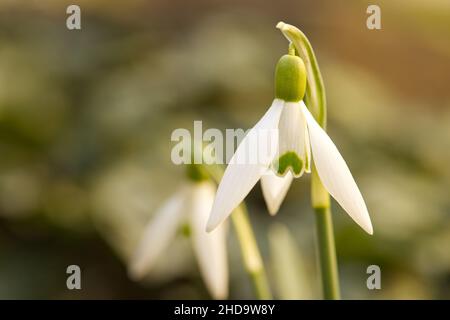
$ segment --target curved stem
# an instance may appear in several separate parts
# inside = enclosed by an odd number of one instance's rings
[[[272,299],[272,297],[264,266],[262,260],[255,238],[249,219],[247,211],[244,205],[242,204],[233,212],[231,216],[239,242],[242,256],[246,270],[250,277],[253,283],[256,296],[260,299]]]
[[[327,115],[326,110],[326,99],[325,90],[322,77],[320,71],[312,46],[303,32],[294,26],[287,24],[283,22],[279,22],[276,27],[281,30],[284,35],[295,47],[299,56],[304,60],[307,71],[307,80],[306,99],[310,102],[308,106],[318,122],[324,129],[326,126],[326,119]]]
[[[234,210],[231,216],[240,247],[241,254],[245,268],[253,284],[255,293],[258,299],[272,299],[272,296],[264,265],[262,259],[249,218],[246,206],[242,203],[239,207]],[[223,174],[223,169],[217,165],[215,166],[205,166],[205,168],[214,181],[218,184],[222,178]]]
[[[340,299],[339,279],[331,211],[329,194],[324,187],[318,175],[315,167],[312,167],[311,186],[312,205],[315,212],[320,266],[324,298],[327,299]],[[314,52],[310,43],[305,35],[297,28],[291,25],[281,22],[276,25],[294,46],[299,56],[304,60],[307,71],[307,87],[305,99],[307,105],[320,125],[326,130],[327,113],[326,98],[324,84]]]

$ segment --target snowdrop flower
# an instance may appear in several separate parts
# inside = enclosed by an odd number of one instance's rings
[[[231,160],[219,185],[207,226],[208,231],[215,229],[243,200],[260,179],[264,197],[270,213],[275,214],[278,210],[294,178],[301,177],[305,172],[310,173],[312,161],[325,188],[351,217],[369,234],[373,233],[371,222],[364,200],[345,161],[328,135],[316,121],[303,101],[306,87],[306,76],[305,65],[302,59],[296,55],[292,47],[290,53],[281,57],[276,67],[275,76],[275,98],[271,106],[266,113],[241,142]],[[235,161],[238,159],[244,159],[249,150],[255,151],[255,146],[257,150],[269,150],[269,156],[261,158],[255,163]],[[261,136],[269,131],[273,133],[269,140],[276,140],[277,148],[268,147],[268,139],[254,139],[255,136]]]
[[[213,202],[216,188],[213,183],[205,179],[198,179],[183,186],[168,200],[162,206],[155,214],[154,218],[146,227],[141,241],[131,261],[129,269],[131,277],[135,279],[142,278],[152,267],[157,260],[164,252],[183,224],[189,225],[194,250],[202,276],[207,287],[213,298],[218,299],[225,299],[228,294],[228,269],[226,249],[226,225],[222,225],[211,233],[205,233],[205,227]]]

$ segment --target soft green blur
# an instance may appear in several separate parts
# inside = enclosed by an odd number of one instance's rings
[[[82,10],[82,31],[66,30],[66,7],[73,2],[50,0],[33,1],[0,1],[0,298],[88,299],[107,298],[209,298],[196,264],[189,241],[180,235],[145,281],[135,282],[128,278],[126,264],[153,212],[181,185],[186,168],[171,163],[171,132],[179,127],[193,130],[193,120],[203,120],[203,128],[249,128],[264,114],[274,97],[274,68],[279,58],[286,53],[289,45],[275,25],[280,20],[297,26],[307,35],[314,48],[326,86],[328,109],[328,130],[349,165],[367,203],[374,227],[374,236],[367,235],[333,202],[336,241],[343,299],[450,299],[450,16],[449,1],[378,1],[382,15],[382,31],[366,29],[366,1],[207,1],[109,1],[77,0]],[[277,216],[270,218],[258,186],[246,200],[276,298],[321,298],[315,249],[314,218],[310,203],[309,175],[295,181]],[[233,229],[229,228],[230,298],[254,298],[252,287],[246,275]],[[66,289],[66,266],[77,263],[82,269],[82,291]],[[380,265],[382,290],[368,290],[366,268],[373,264]]]

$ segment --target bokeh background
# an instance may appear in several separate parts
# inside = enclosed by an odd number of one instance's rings
[[[334,219],[343,298],[350,299],[450,299],[450,2],[445,0],[351,1],[246,1],[80,0],[73,2],[50,0],[28,1],[0,0],[0,298],[86,299],[111,298],[209,298],[199,273],[188,239],[180,235],[145,281],[135,282],[129,279],[126,266],[145,225],[159,205],[183,182],[184,169],[170,162],[171,134],[175,128],[193,128],[193,120],[203,120],[204,128],[249,128],[259,119],[273,99],[273,71],[278,58],[287,51],[287,41],[274,26],[281,20],[298,26],[308,35],[316,53],[326,85],[329,111],[329,131],[345,157],[365,197],[374,225],[375,235],[367,236],[334,202]],[[314,218],[309,201],[309,177],[296,180],[276,218],[268,216],[259,185],[246,200],[276,298],[321,298],[315,250]],[[234,233],[231,227],[228,242],[230,266],[230,298],[254,298],[242,261]],[[67,5],[78,4],[82,11],[82,31],[68,31],[65,25]],[[77,263],[82,269],[82,290],[66,290],[66,266]],[[382,16],[382,31],[366,29],[367,5],[379,4]],[[366,286],[366,267],[379,264],[382,274],[382,289],[370,291]]]

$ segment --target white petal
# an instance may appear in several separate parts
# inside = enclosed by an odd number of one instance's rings
[[[304,144],[305,150],[305,169],[304,167],[305,172],[310,173],[311,173],[311,150],[309,134],[308,127],[306,124],[306,118],[304,118],[305,122],[305,145]]]
[[[159,256],[168,246],[170,242],[175,235],[181,222],[186,201],[189,194],[188,188],[184,187],[173,196],[155,213],[155,217],[151,220],[145,228],[143,236],[129,264],[129,275],[134,279],[142,278],[153,266]]]
[[[219,185],[215,200],[207,226],[207,230],[211,231],[231,214],[231,213],[244,199],[270,165],[276,153],[278,136],[278,124],[284,101],[275,99],[270,108],[257,124],[250,130],[246,137],[242,140],[225,171],[224,175]],[[254,159],[255,155],[257,159]]]
[[[266,174],[261,177],[261,185],[264,198],[270,214],[275,215],[278,211],[282,202],[284,199],[290,186],[293,179],[292,172],[288,171],[285,176],[281,177],[276,175],[272,170],[268,170]]]
[[[369,234],[373,234],[373,229],[366,205],[353,177],[345,161],[330,138],[315,120],[303,102],[302,109],[305,115],[307,121],[314,163],[321,180],[327,190],[353,219],[358,224]]]
[[[204,281],[211,295],[216,299],[225,299],[228,294],[228,268],[226,246],[226,226],[224,223],[211,233],[207,233],[205,229],[206,223],[213,203],[215,191],[215,186],[208,182],[198,183],[193,194],[192,200],[191,215],[192,237],[194,249]]]
[[[307,147],[307,128],[305,118],[301,110],[300,103],[295,102],[285,102],[280,118],[279,125],[279,150],[273,165],[273,169],[283,175],[288,170],[292,172],[295,177],[300,177],[306,169],[309,169],[307,165],[309,161],[310,151]],[[279,161],[281,157],[289,155],[290,163]]]

